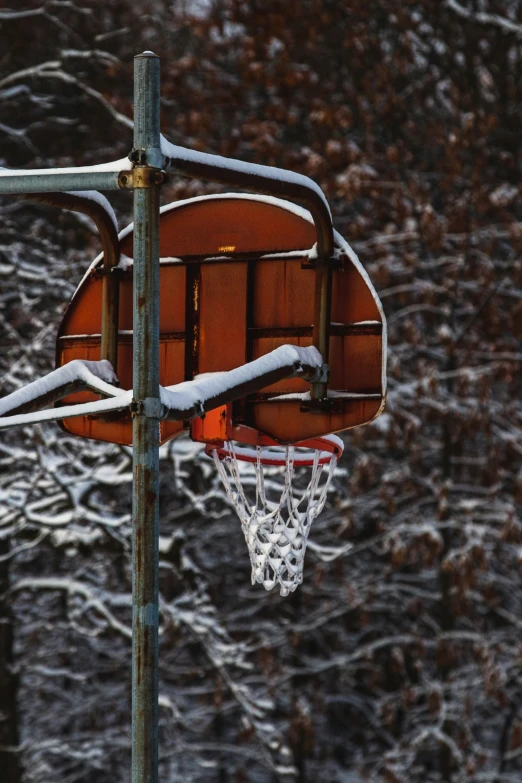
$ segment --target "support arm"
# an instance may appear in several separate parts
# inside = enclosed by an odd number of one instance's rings
[[[120,255],[118,233],[112,217],[100,202],[79,193],[55,192],[57,193],[32,193],[24,195],[23,199],[84,214],[91,218],[97,227],[102,242],[103,256],[103,269],[104,273],[102,289],[101,359],[109,361],[116,372],[117,368],[117,347],[119,304],[119,280],[117,274],[113,270],[118,266]]]

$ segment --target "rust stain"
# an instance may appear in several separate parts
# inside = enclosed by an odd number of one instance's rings
[[[154,505],[156,498],[156,491],[153,484],[152,472],[148,467],[144,471],[145,497],[147,505]]]
[[[150,639],[150,635],[153,630],[149,627],[144,628],[144,634],[143,639],[144,643],[143,645],[145,664],[146,666],[149,657]]]
[[[142,668],[141,649],[141,645],[137,644],[136,647],[136,683],[139,688],[142,680]]]

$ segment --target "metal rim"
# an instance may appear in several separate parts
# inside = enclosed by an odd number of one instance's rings
[[[205,452],[211,457],[214,451],[221,460],[233,457],[240,461],[278,467],[285,466],[287,462],[287,449],[291,447],[305,450],[301,452],[294,452],[293,459],[294,466],[311,467],[315,464],[317,451],[319,454],[318,465],[327,465],[334,459],[338,460],[342,455],[344,446],[341,440],[334,435],[295,442],[284,445],[265,437],[260,451],[254,446],[247,447],[233,445],[231,449],[228,445],[237,441],[223,441],[219,443],[205,445]],[[270,450],[276,448],[281,451]]]

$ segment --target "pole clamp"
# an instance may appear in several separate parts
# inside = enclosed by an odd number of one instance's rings
[[[136,189],[151,188],[163,183],[165,179],[165,173],[158,169],[152,167],[140,165],[129,171],[121,171],[118,176],[118,183],[120,188],[125,189]]]
[[[149,397],[142,400],[132,400],[129,407],[132,415],[142,415],[149,419],[161,420],[167,416],[168,409],[161,401],[161,399],[157,397]]]
[[[316,371],[314,375],[311,379],[308,379],[310,383],[328,383],[330,376],[330,367],[328,363],[323,363],[320,367],[316,368]]]
[[[166,164],[166,159],[159,147],[151,147],[149,148],[136,148],[132,150],[128,157],[136,165],[147,165],[154,168],[163,169]]]

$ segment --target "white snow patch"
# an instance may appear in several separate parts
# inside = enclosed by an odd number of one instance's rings
[[[104,195],[97,191],[82,191],[72,192],[66,192],[73,196],[77,196],[96,202],[105,209],[112,221],[117,232],[118,230],[118,222],[113,208],[108,199]]]
[[[298,362],[313,367],[320,367],[322,363],[322,357],[315,347],[303,348],[291,345],[283,345],[271,352],[247,364],[226,372],[208,373],[197,377],[193,380],[161,389],[161,401],[170,408],[183,411],[224,393],[229,390],[265,374],[281,368]]]
[[[391,429],[392,423],[392,419],[389,413],[383,413],[378,418],[373,420],[372,425],[380,432],[385,435],[389,433]]]
[[[100,392],[113,397],[118,395],[122,392],[111,384],[117,382],[117,377],[109,361],[103,360],[98,362],[94,361],[73,360],[67,364],[53,371],[47,375],[27,385],[0,399],[0,416],[15,408],[33,401],[46,394],[68,383],[79,380]]]
[[[133,259],[129,257],[124,254],[120,254],[119,261],[116,268],[122,271],[126,271],[132,268],[133,264]]]
[[[8,169],[4,168],[0,169],[0,177],[15,175],[27,176],[49,174],[47,175],[64,174],[101,173],[118,173],[121,171],[128,171],[132,169],[132,163],[127,157],[119,160],[115,161],[87,166],[73,167],[64,167],[41,169]]]

